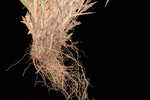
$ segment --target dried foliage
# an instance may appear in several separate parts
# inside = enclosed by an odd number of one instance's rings
[[[30,53],[31,56],[36,69],[37,69],[37,73],[39,73],[48,87],[53,89],[57,91],[61,91],[64,95],[66,99],[67,100],[75,99],[80,100],[87,100],[88,98],[87,90],[89,83],[86,77],[84,69],[79,62],[78,57],[78,50],[75,45],[74,45],[70,39],[70,38],[72,34],[67,35],[67,32],[77,25],[81,24],[79,23],[81,22],[77,22],[77,18],[79,15],[90,14],[85,11],[96,3],[91,3],[91,0],[21,0],[22,3],[27,7],[28,11],[25,17],[23,17],[23,23],[25,23],[29,30],[28,34],[32,34],[33,42],[32,40],[32,45]],[[70,65],[66,65],[67,59],[69,64]],[[67,40],[70,43],[66,43]]]

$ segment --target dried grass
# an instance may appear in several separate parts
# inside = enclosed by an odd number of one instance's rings
[[[78,55],[78,50],[74,44],[70,39],[71,35],[67,35],[67,32],[77,25],[81,24],[76,20],[79,15],[90,14],[90,13],[85,12],[86,10],[95,4],[95,2],[91,4],[91,0],[23,0],[24,2],[23,4],[27,7],[28,11],[25,17],[23,17],[23,23],[25,23],[29,30],[28,34],[32,34],[33,42],[32,40],[32,45],[30,53],[32,59],[35,67],[37,71],[42,77],[48,87],[60,92],[64,94],[66,100],[71,100],[76,98],[78,100],[86,100],[88,99],[88,95],[87,90],[89,83],[86,77],[84,69],[80,63],[79,64]],[[66,60],[67,60],[70,59],[70,65],[65,65]],[[70,43],[66,43],[67,40]]]

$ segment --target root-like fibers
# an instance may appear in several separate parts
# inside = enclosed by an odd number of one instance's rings
[[[33,37],[32,44],[30,54],[33,61],[35,67],[37,71],[42,77],[48,87],[61,92],[63,93],[66,99],[66,100],[70,100],[75,98],[78,100],[84,100],[88,99],[87,89],[89,84],[89,83],[86,77],[84,69],[78,60],[78,50],[74,44],[70,41],[71,34],[67,35],[67,32],[77,25],[81,24],[76,20],[79,15],[89,14],[90,13],[84,12],[94,4],[95,3],[91,3],[91,0],[21,0],[22,3],[27,7],[28,11],[25,17],[23,17],[23,23],[25,23],[29,30],[28,34],[32,34],[32,39]],[[70,65],[66,65],[67,59],[69,64]],[[66,43],[66,41],[70,42],[71,43]]]

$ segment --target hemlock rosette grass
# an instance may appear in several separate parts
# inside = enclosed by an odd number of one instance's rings
[[[96,3],[94,2],[91,3],[91,0],[20,0],[28,10],[27,14],[23,18],[23,23],[26,24],[26,25],[29,30],[28,34],[32,34],[32,44],[30,52],[31,57],[33,61],[33,63],[37,71],[42,77],[45,81],[48,87],[60,92],[64,94],[66,100],[69,100],[75,98],[79,100],[86,100],[88,99],[88,95],[87,90],[89,83],[86,77],[84,69],[82,66],[79,62],[78,58],[79,54],[78,53],[78,49],[70,39],[72,34],[67,35],[68,31],[75,27],[75,26],[80,24],[81,23],[76,20],[78,16],[86,14],[90,14],[90,12],[84,12],[89,8],[91,7]],[[67,67],[64,63],[66,59],[70,59],[72,63],[68,66]],[[66,43],[67,40],[70,43]]]

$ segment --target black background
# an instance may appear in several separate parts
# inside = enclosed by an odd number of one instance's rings
[[[125,22],[126,17],[122,17],[122,12],[126,12],[118,9],[122,6],[113,7],[113,2],[110,2],[106,8],[104,8],[105,0],[99,0],[99,2],[93,7],[89,10],[97,13],[92,15],[87,15],[79,17],[79,19],[82,23],[81,25],[75,28],[75,34],[73,37],[73,39],[81,41],[80,46],[79,44],[80,49],[84,50],[88,58],[83,58],[82,62],[85,66],[87,72],[87,76],[89,77],[91,84],[89,88],[89,93],[90,99],[95,98],[95,100],[119,99],[126,98],[122,95],[130,95],[129,93],[121,92],[122,89],[126,88],[126,82],[121,80],[125,77],[122,74],[126,68],[126,63],[124,62],[129,62],[130,60],[121,57],[124,56],[128,56],[129,49],[125,48],[126,44],[128,40],[124,41],[128,35],[125,27],[120,24]],[[21,19],[21,16],[25,16],[26,10],[18,0],[4,0],[0,4],[2,5],[0,9],[0,58],[0,98],[2,97],[11,99],[24,100],[63,100],[63,97],[58,93],[53,91],[48,95],[47,89],[43,87],[34,87],[35,75],[35,70],[33,66],[29,68],[24,77],[23,78],[22,74],[27,65],[25,62],[28,60],[28,56],[18,64],[8,71],[4,71],[7,67],[16,62],[23,56],[25,52],[27,47],[28,47],[32,37],[26,34],[28,30],[26,28],[24,24],[20,23]]]

